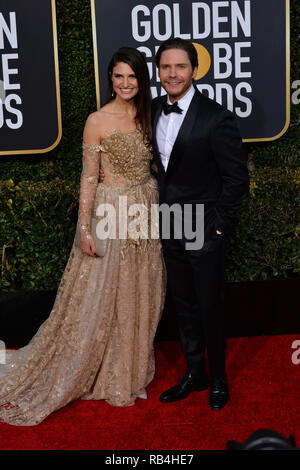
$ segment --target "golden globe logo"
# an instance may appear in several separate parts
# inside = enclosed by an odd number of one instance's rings
[[[194,80],[198,80],[205,76],[208,72],[210,68],[211,64],[211,57],[209,53],[205,47],[200,44],[193,42],[193,44],[196,49],[198,57],[198,70],[197,75]]]

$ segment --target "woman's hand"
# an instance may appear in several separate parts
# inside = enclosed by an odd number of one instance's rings
[[[158,173],[158,169],[155,163],[153,162],[152,161],[151,166],[152,170],[156,173]]]
[[[87,237],[80,241],[79,248],[85,253],[93,257],[97,257],[95,245],[94,241],[91,235],[88,235]]]
[[[102,168],[101,167],[99,173],[100,179],[101,184],[103,182],[105,178],[105,174]]]

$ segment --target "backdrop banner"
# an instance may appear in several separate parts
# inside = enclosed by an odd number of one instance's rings
[[[1,0],[0,7],[0,154],[22,154],[42,153],[52,150],[60,141],[62,132],[57,45],[55,0]]]
[[[146,55],[151,79],[152,97],[165,93],[159,81],[154,61],[155,53],[162,42],[173,37],[179,37],[192,41],[197,49],[199,61],[199,68],[195,84],[200,91],[235,113],[240,131],[244,141],[276,140],[287,130],[290,118],[289,75],[289,0],[251,0],[205,1],[197,2],[190,0],[175,1],[165,0],[91,0],[93,27],[97,104],[98,108],[104,102],[107,84],[106,71],[108,63],[113,53],[121,46],[129,46],[137,48]]]

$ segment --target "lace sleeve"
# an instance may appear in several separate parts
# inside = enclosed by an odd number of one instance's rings
[[[80,181],[79,209],[78,216],[80,239],[82,240],[91,238],[90,231],[90,217],[98,183],[100,156],[101,146],[97,144],[88,144],[82,143],[82,171]]]

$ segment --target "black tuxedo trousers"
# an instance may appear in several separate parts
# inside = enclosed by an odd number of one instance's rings
[[[201,250],[186,250],[185,243],[180,240],[162,240],[163,252],[167,270],[168,285],[171,290],[172,298],[177,312],[179,328],[183,349],[187,363],[187,367],[196,377],[203,373],[205,345],[207,349],[210,371],[213,378],[225,377],[225,345],[224,322],[224,278],[226,247],[227,241],[226,236],[221,235],[206,241]]]
[[[223,233],[219,235],[216,232],[216,222],[215,211],[213,207],[208,206],[204,212],[204,242],[202,247],[198,249],[190,249],[188,243],[196,239],[188,240],[185,236],[183,226],[181,238],[174,238],[174,219],[170,218],[170,237],[162,239],[163,252],[167,270],[168,284],[177,315],[182,346],[187,363],[187,368],[195,376],[203,375],[205,347],[207,347],[209,366],[212,378],[217,379],[226,376],[225,367],[225,342],[224,296],[225,262],[228,237]],[[190,212],[186,213],[182,210],[184,226],[184,218],[192,218],[194,222],[195,217],[190,217]],[[164,231],[161,223],[160,234],[164,236]],[[195,222],[191,228],[195,229]]]

